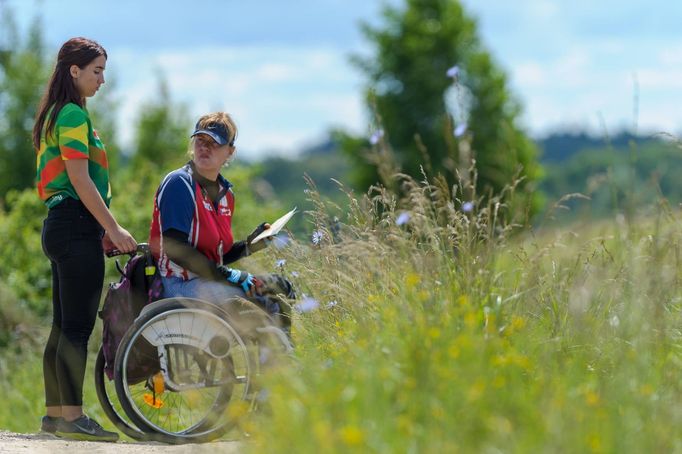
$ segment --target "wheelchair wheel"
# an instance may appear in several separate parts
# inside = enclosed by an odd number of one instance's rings
[[[100,346],[95,365],[95,389],[101,406],[104,412],[117,429],[126,435],[136,440],[148,440],[151,438],[150,434],[146,434],[137,429],[129,420],[115,396],[116,394],[114,382],[106,377],[104,372],[105,360],[102,348]]]
[[[125,334],[117,351],[114,368],[116,392],[122,408],[133,423],[145,432],[153,432],[157,440],[173,443],[209,441],[219,437],[235,425],[237,418],[252,408],[253,394],[250,389],[253,370],[252,355],[240,334],[242,330],[234,326],[227,313],[215,305],[191,298],[168,298],[148,305]]]

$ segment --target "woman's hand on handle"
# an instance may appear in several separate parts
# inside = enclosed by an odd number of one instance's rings
[[[137,243],[130,233],[124,228],[117,224],[115,228],[105,233],[105,237],[103,239],[103,245],[108,236],[108,241],[112,244],[114,248],[123,253],[131,253],[136,251]]]

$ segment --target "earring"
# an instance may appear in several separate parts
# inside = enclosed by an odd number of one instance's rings
[[[234,153],[233,153],[225,160],[222,166],[225,167],[229,167],[230,163],[234,160]]]

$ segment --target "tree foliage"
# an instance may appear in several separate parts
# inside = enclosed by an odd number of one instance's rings
[[[192,125],[184,105],[179,104],[173,101],[167,83],[163,77],[159,76],[158,94],[154,98],[143,105],[137,122],[133,156],[133,166],[137,165],[142,161],[154,163],[163,168],[181,159],[187,149],[188,143],[188,135]]]
[[[372,57],[355,57],[354,61],[367,78],[366,101],[375,118],[375,128],[382,128],[385,133],[382,144],[391,148],[402,171],[421,179],[421,169],[444,175],[451,184],[461,183],[457,176],[467,170],[475,159],[477,177],[475,195],[499,194],[518,177],[524,178],[517,187],[520,192],[531,191],[540,173],[535,146],[516,123],[521,108],[509,92],[505,75],[481,43],[476,33],[477,23],[467,15],[458,0],[407,0],[403,8],[386,6],[383,12],[383,24],[374,27],[364,23],[362,30],[374,49]],[[374,172],[367,170],[368,142],[346,137],[344,148],[354,159],[358,169],[356,183],[366,187],[378,181],[377,162],[373,163]],[[537,200],[526,194],[516,201],[525,204],[531,200],[533,211],[537,209]],[[455,64],[457,74],[452,77],[445,76]],[[456,138],[453,132],[458,125],[460,130]]]
[[[25,38],[20,37],[13,17],[9,9],[0,9],[2,29],[0,36],[0,200],[4,201],[6,192],[11,189],[24,189],[34,185],[35,175],[35,152],[32,144],[31,135],[36,109],[49,73],[49,67],[45,59],[45,48],[41,34],[42,25],[39,19],[34,20]]]

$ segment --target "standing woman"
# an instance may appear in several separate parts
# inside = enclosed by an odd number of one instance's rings
[[[72,38],[61,46],[55,68],[39,106],[33,131],[33,144],[37,151],[37,187],[39,195],[49,209],[42,231],[43,250],[51,262],[53,318],[51,330],[44,353],[43,364],[47,415],[42,418],[41,430],[63,437],[82,440],[117,441],[118,434],[104,430],[98,423],[84,415],[82,409],[82,394],[87,354],[87,344],[93,329],[102,291],[104,274],[103,245],[116,248],[123,252],[133,252],[137,246],[134,238],[118,224],[108,208],[111,198],[107,156],[103,145],[92,125],[86,106],[86,98],[92,97],[104,82],[107,53],[99,44],[86,38]]]

